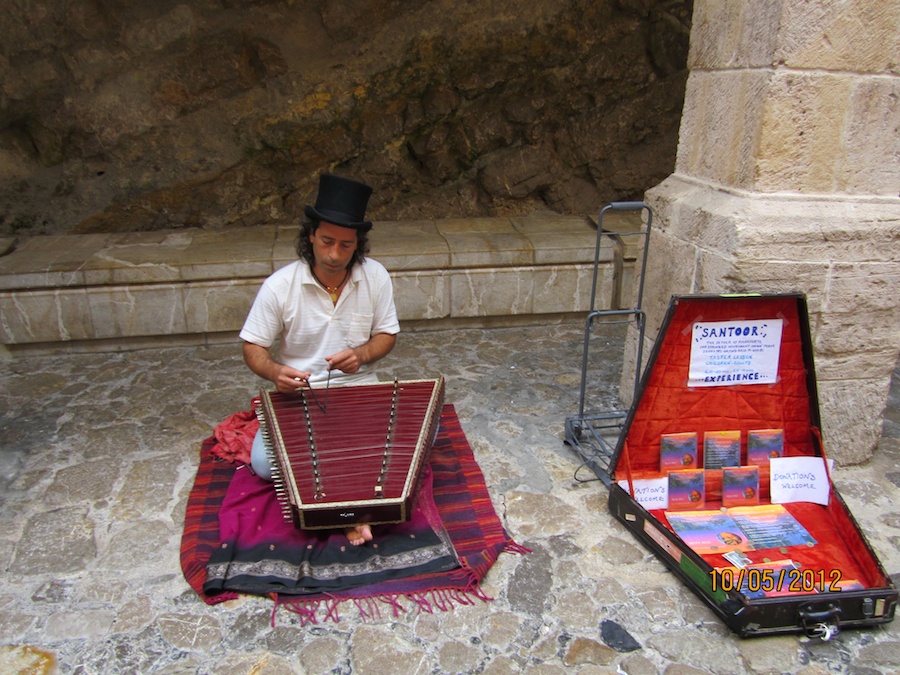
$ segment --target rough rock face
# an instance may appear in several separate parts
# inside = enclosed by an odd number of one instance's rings
[[[297,218],[314,191],[318,171],[333,170],[366,180],[376,188],[369,214],[379,220],[535,212],[592,213],[608,200],[635,198],[673,171],[685,81],[691,0],[469,0],[158,0],[12,0],[0,19],[0,234],[136,231],[189,226],[249,225]]]

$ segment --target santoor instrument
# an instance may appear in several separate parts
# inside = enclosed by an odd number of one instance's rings
[[[413,380],[347,385],[318,390],[306,388],[290,394],[262,390],[256,405],[256,412],[273,472],[275,488],[286,519],[303,529],[326,529],[358,525],[402,522],[409,519],[420,482],[438,429],[444,395],[444,379]]]

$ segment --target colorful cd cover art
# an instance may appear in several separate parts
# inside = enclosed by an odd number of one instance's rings
[[[783,429],[765,429],[763,430],[752,430],[748,432],[748,457],[747,464],[752,464],[760,466],[764,466],[768,465],[771,458],[783,457]]]
[[[726,467],[722,469],[722,505],[726,507],[759,505],[759,468],[755,466],[743,466],[741,467]]]
[[[704,469],[720,469],[724,467],[740,466],[741,434],[739,430],[718,431],[704,432]]]
[[[698,469],[698,437],[696,432],[662,434],[660,444],[660,471],[664,473],[673,470]]]
[[[666,511],[665,515],[672,529],[698,554],[722,554],[732,551],[749,551],[779,548],[799,545],[814,546],[817,542],[784,507],[778,504],[731,508],[726,510]]]
[[[666,517],[670,526],[690,548],[699,554],[722,554],[732,551],[745,551],[754,550],[751,543],[728,513],[720,510],[702,510],[700,511],[666,512]]]
[[[689,510],[705,508],[705,473],[703,469],[684,470],[670,471],[668,475],[669,483],[669,508],[673,510],[684,509]]]
[[[777,504],[767,504],[765,505],[731,508],[728,512],[741,529],[751,541],[756,550],[803,545],[814,546],[817,542],[783,505]]]

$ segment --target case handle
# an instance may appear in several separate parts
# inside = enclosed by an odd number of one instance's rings
[[[823,608],[816,609],[811,605],[806,605],[800,608],[799,614],[803,628],[807,636],[811,638],[819,638],[824,641],[829,641],[840,632],[839,620],[840,608],[831,603]]]

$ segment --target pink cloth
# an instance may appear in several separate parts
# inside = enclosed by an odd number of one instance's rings
[[[260,426],[254,410],[236,413],[226,418],[215,428],[213,433],[216,443],[211,450],[213,455],[230,462],[238,462],[250,465],[252,442]]]

